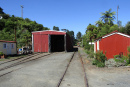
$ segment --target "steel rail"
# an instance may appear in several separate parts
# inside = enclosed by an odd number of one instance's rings
[[[63,74],[58,83],[56,87],[60,87],[61,82],[62,82],[65,75],[71,62],[74,56],[75,52],[74,51],[73,55],[72,55],[70,60],[68,64],[67,65],[67,66]]]
[[[7,62],[0,63],[0,65],[2,65],[6,63],[18,60],[30,57],[33,57],[40,54],[41,53],[36,53],[34,54],[29,54],[26,56],[20,57],[6,61]]]
[[[12,67],[14,67],[21,64],[32,61],[39,59],[43,57],[44,57],[54,54],[59,54],[57,53],[50,53],[52,54],[48,54],[34,58],[28,60],[22,61],[17,62],[8,66],[1,68],[0,71],[3,71],[8,69]],[[22,67],[17,69],[12,69],[11,71],[1,74],[0,77],[1,77],[12,72],[22,68],[24,67]]]
[[[89,87],[87,78],[85,69],[82,57],[79,52],[78,52],[82,65],[84,73],[84,78],[86,87]]]

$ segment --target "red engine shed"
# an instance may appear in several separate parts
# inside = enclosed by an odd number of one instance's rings
[[[69,35],[65,32],[61,31],[47,30],[43,31],[38,31],[32,32],[32,48],[33,52],[57,52],[64,51],[68,51],[72,49],[72,42]]]
[[[111,34],[104,35],[104,36],[100,38],[95,40],[94,47],[94,52],[97,52],[99,50],[103,51],[104,54],[106,51],[106,55],[107,59],[115,58],[114,57],[114,55],[120,55],[121,54],[126,55],[128,53],[127,48],[129,45],[130,47],[130,36],[119,32],[118,31],[114,31],[114,32],[109,33]]]

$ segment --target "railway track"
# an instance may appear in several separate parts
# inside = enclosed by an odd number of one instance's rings
[[[58,54],[56,53],[51,53],[53,54],[47,53],[43,55],[42,53],[38,53],[36,54],[27,56],[27,57],[15,59],[10,60],[3,63],[1,63],[0,70],[0,77],[1,77],[7,74],[22,68],[24,67],[22,67],[18,68],[14,67],[24,63],[36,60],[44,57],[47,56],[55,54]]]
[[[62,82],[65,75],[67,71],[72,60],[74,56],[75,52],[74,52],[66,68],[63,74],[58,83],[56,87],[60,87],[61,83]]]
[[[2,63],[0,63],[0,65],[2,65],[9,62],[16,61],[16,60],[25,59],[27,57],[32,57],[40,54],[41,53],[36,53],[34,54],[29,54],[25,57],[20,57],[6,61]]]
[[[82,65],[84,73],[84,79],[86,87],[89,87],[87,78],[85,69],[82,57],[80,54],[81,53],[78,53],[81,60]]]
[[[57,54],[59,53],[46,54],[44,55],[40,53],[36,53],[38,54],[31,55],[24,58],[20,58],[11,60],[0,64],[1,65],[0,68],[0,77],[2,77],[8,74],[23,68],[29,65],[28,64],[28,63],[26,64],[28,65],[24,64],[24,63],[28,62],[36,60],[42,58],[49,58],[49,56],[53,57],[55,54],[62,55],[61,53]],[[56,87],[63,87],[61,86],[65,87],[61,84],[63,84],[65,79],[63,78],[69,78],[65,75],[68,73],[68,69],[69,71],[73,71],[70,69],[72,69],[72,65],[75,63],[77,63],[77,62],[74,62],[78,60],[75,59],[76,58],[74,57],[79,55],[78,59],[79,59],[78,61],[78,64],[80,64],[80,70],[77,70],[80,71],[81,69],[82,74],[83,72],[82,81],[83,79],[82,83],[83,82],[82,84],[86,84],[84,86],[80,86],[78,87],[82,87],[86,86],[84,87],[89,87],[88,84],[85,70],[82,58],[77,52],[73,52],[73,53],[66,64],[66,67],[64,68],[62,73],[61,74],[61,78],[58,79],[56,83],[57,83]],[[74,87],[73,85],[72,87]],[[18,66],[19,65],[21,66]],[[74,66],[75,68],[75,65]],[[1,67],[2,66],[4,67]]]
[[[76,52],[75,51],[71,58],[63,74],[58,83],[56,87],[60,87],[63,80],[70,65],[72,60],[73,60],[74,56]],[[79,55],[82,66],[82,67],[84,74],[84,81],[85,87],[89,87],[86,74],[83,62],[82,58],[79,52],[78,55]]]

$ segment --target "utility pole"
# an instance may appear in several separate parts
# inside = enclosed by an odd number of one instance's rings
[[[119,27],[118,18],[118,14],[119,4],[117,7],[117,24]]]
[[[83,46],[83,37],[82,39],[82,48]]]
[[[24,8],[22,4],[21,6],[21,16],[23,19],[23,8]]]
[[[15,36],[15,42],[16,40],[16,28],[14,28]]]

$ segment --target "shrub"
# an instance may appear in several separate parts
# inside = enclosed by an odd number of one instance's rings
[[[3,53],[4,52],[0,51],[0,55],[3,55]]]
[[[129,58],[126,56],[122,56],[122,58],[118,57],[120,55],[116,55],[115,54],[114,59],[117,63],[125,63],[125,65],[128,65],[129,63]]]
[[[130,45],[127,49],[129,53],[127,54],[129,59],[129,64],[130,62]]]
[[[105,65],[105,63],[99,62],[98,64],[97,62],[97,67],[104,67]]]
[[[130,46],[127,48],[128,52],[130,52]]]
[[[98,51],[95,55],[97,60],[100,62],[103,62],[104,63],[107,58],[106,57],[104,53],[103,55],[103,51]]]
[[[105,55],[104,53],[103,55],[103,51],[98,51],[95,55],[96,59],[95,57],[95,60],[93,60],[92,64],[97,66],[98,67],[104,67],[105,65],[105,60],[107,59]]]
[[[93,58],[94,58],[94,51],[92,49],[92,48],[89,50],[84,51],[88,54],[88,57]]]
[[[119,55],[115,55],[114,58],[119,58],[121,56]]]
[[[92,63],[92,65],[97,65],[98,62],[95,58]]]

